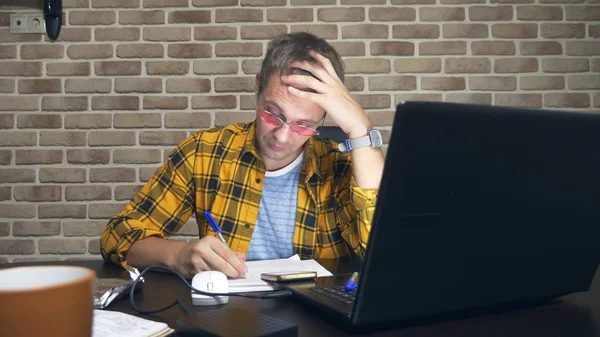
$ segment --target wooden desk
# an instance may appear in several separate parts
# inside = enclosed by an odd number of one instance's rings
[[[360,336],[405,336],[418,337],[422,336],[469,337],[481,336],[490,337],[500,336],[513,337],[593,337],[600,336],[600,269],[596,274],[592,288],[588,292],[569,295],[542,306],[528,308],[458,320],[433,323],[426,325],[407,327],[397,330],[373,333]],[[337,328],[320,315],[311,312],[308,308],[297,303],[291,298],[272,300],[264,300],[230,297],[229,305],[279,318],[297,324],[300,336],[321,336],[334,337],[348,335],[344,331]],[[146,275],[146,283],[140,293],[136,295],[140,305],[155,308],[168,304],[180,296],[187,308],[196,313],[208,310],[213,310],[217,307],[194,307],[191,303],[190,293],[176,276],[160,273],[152,273]],[[27,265],[38,265],[61,264],[84,266],[95,270],[98,277],[127,277],[126,271],[116,266],[98,261],[63,261],[55,262],[1,264],[0,268]],[[185,314],[176,306],[164,312],[153,315],[138,315],[152,320],[165,322],[174,328],[176,320]],[[357,269],[356,261],[320,261],[323,266],[335,273],[346,273]],[[108,309],[136,314],[126,297],[112,304]]]

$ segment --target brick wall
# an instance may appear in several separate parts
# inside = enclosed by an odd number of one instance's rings
[[[192,131],[254,118],[253,84],[268,39],[280,33],[307,30],[331,41],[345,59],[348,76],[347,83],[378,128],[388,137],[394,106],[401,100],[416,99],[548,108],[567,108],[592,110],[600,108],[600,7],[595,0],[492,0],[270,0],[63,0],[66,21],[59,41],[51,43],[39,34],[13,35],[8,32],[9,13],[24,9],[4,6],[0,14],[0,262],[46,259],[99,258],[99,236],[109,217],[116,213],[151,175],[172,148]],[[188,224],[177,238],[192,240],[198,229]]]

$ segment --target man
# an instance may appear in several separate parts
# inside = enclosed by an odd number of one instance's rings
[[[164,265],[190,277],[203,270],[217,270],[236,278],[247,271],[245,260],[283,258],[296,254],[303,258],[335,258],[347,256],[351,248],[360,256],[364,255],[383,167],[383,157],[379,148],[364,146],[342,153],[333,141],[323,141],[314,137],[327,112],[351,140],[368,135],[371,125],[366,114],[344,85],[342,60],[335,50],[324,40],[307,33],[296,33],[282,36],[270,42],[260,72],[256,77],[257,117],[253,123],[241,123],[195,133],[178,145],[166,162],[124,209],[109,222],[101,237],[101,252],[104,259],[141,268],[153,265]],[[178,231],[194,213],[200,230],[200,240],[188,243],[165,239]],[[227,245],[216,238],[204,215],[208,210],[220,226]]]

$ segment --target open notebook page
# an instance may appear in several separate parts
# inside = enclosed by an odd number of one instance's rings
[[[324,276],[330,276],[333,274],[330,272],[313,259],[309,260],[301,260],[297,254],[287,259],[266,260],[252,261],[247,262],[248,271],[245,278],[230,279],[228,283],[230,293],[252,292],[261,291],[271,291],[277,289],[266,281],[261,280],[260,276],[262,273],[285,272],[296,272],[315,271],[319,277]]]
[[[153,321],[120,312],[105,310],[99,310],[95,309],[93,316],[93,337],[119,337],[123,336],[134,337],[156,337],[167,336],[174,332],[167,324]]]

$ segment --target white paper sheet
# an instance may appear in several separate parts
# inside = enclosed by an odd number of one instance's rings
[[[123,336],[134,337],[153,337],[166,336],[175,331],[166,324],[141,318],[131,315],[119,312],[95,309],[93,319],[93,337],[119,337]]]
[[[332,276],[330,272],[313,259],[309,260],[301,260],[297,254],[287,259],[251,261],[246,263],[248,267],[248,271],[245,278],[230,279],[228,283],[230,293],[265,291],[271,291],[277,289],[265,281],[261,280],[260,276],[262,273],[285,272],[298,272],[313,271],[317,272],[317,276]]]

